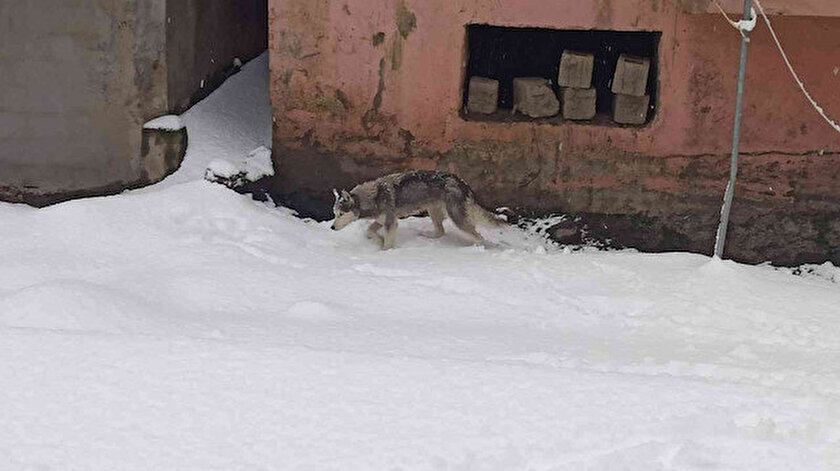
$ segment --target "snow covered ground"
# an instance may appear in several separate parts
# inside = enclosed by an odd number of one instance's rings
[[[825,276],[800,277],[768,267],[745,266],[697,255],[555,250],[534,236],[511,230],[490,235],[511,248],[487,250],[471,247],[454,231],[439,241],[418,237],[431,223],[415,219],[402,224],[396,251],[380,252],[364,237],[362,223],[338,232],[202,180],[204,169],[215,159],[235,161],[270,141],[266,62],[263,55],[185,115],[191,146],[182,170],[158,185],[112,197],[80,200],[40,209],[0,203],[0,470],[271,470],[840,470],[840,286]]]

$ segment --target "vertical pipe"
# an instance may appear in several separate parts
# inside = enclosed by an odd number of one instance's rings
[[[742,109],[747,60],[747,54],[749,42],[749,31],[745,31],[742,39],[740,59],[740,67],[737,87],[737,91],[731,160],[730,178],[725,192],[724,201],[721,211],[721,215],[716,237],[714,252],[715,257],[722,258],[723,254],[736,181],[737,177]],[[752,19],[752,0],[744,0],[744,8],[743,19],[748,21]]]

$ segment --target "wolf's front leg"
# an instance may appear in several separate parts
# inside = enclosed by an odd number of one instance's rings
[[[366,235],[368,239],[376,239],[381,249],[384,245],[384,238],[379,234],[379,230],[382,228],[382,224],[377,221],[373,221],[375,222],[371,223],[367,231]]]
[[[377,221],[373,221],[368,228],[366,235],[368,239],[373,239],[374,237],[381,238],[381,237],[378,233],[379,229],[382,228],[382,224]]]

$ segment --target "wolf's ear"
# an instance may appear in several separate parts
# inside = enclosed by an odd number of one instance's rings
[[[334,188],[332,191],[335,198],[337,200],[339,199],[339,195],[338,191]]]
[[[342,189],[341,196],[344,199],[351,200],[352,198],[352,197],[348,191]]]

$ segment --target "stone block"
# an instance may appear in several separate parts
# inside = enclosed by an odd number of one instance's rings
[[[468,88],[468,102],[467,107],[469,112],[488,114],[494,113],[497,109],[498,105],[498,96],[499,84],[498,80],[482,77],[470,77]]]
[[[142,170],[143,174],[142,183],[154,183],[159,181],[176,170],[180,165],[186,152],[188,142],[186,128],[176,130],[156,129],[142,129],[141,154]]]
[[[591,87],[594,63],[594,55],[590,53],[586,53],[568,50],[564,50],[561,57],[557,82],[559,86],[564,87],[581,88],[586,89]]]
[[[618,60],[611,89],[613,93],[640,97],[646,94],[647,83],[650,66],[650,59],[626,54],[621,54]]]
[[[565,119],[574,120],[588,120],[593,118],[596,113],[596,103],[597,93],[595,88],[563,88],[561,93],[562,103],[562,114]]]
[[[514,110],[533,118],[541,118],[553,116],[559,113],[560,105],[559,100],[550,86],[548,80],[543,78],[527,77],[525,78],[513,78],[514,104]]]
[[[636,125],[645,124],[650,100],[650,95],[636,96],[619,94],[614,96],[614,121],[621,124],[634,124]]]

